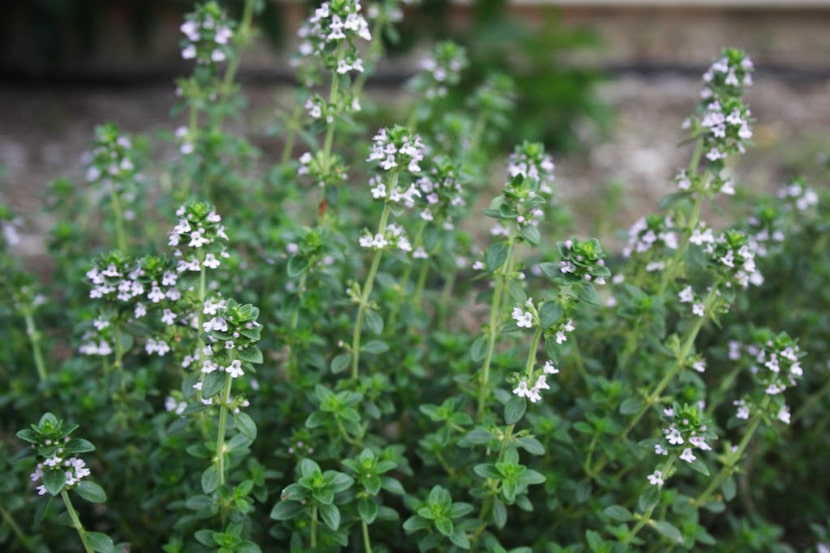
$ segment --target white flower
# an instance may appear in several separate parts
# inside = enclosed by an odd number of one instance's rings
[[[777,414],[776,418],[785,424],[790,424],[791,420],[791,415],[788,405],[783,405]]]
[[[654,472],[647,477],[650,484],[658,487],[662,487],[664,483],[663,473],[659,470],[655,470]]]
[[[524,311],[522,308],[517,306],[513,310],[511,316],[516,322],[517,326],[524,328],[531,328],[533,325],[533,317],[532,313],[528,311]]]
[[[680,456],[680,459],[688,463],[690,463],[696,460],[696,458],[694,454],[693,453],[691,448],[687,448],[685,449],[684,449]]]
[[[694,301],[694,294],[691,286],[686,286],[678,295],[680,303],[690,303]]]
[[[692,309],[692,313],[697,316],[702,317],[705,315],[705,309],[704,311],[705,306],[703,303],[699,302],[693,304]]]
[[[543,373],[546,374],[558,374],[560,371],[553,365],[552,361],[548,360],[543,367]]]
[[[237,359],[238,360],[233,360],[229,366],[225,368],[225,372],[227,372],[232,378],[236,378],[243,375],[244,373],[241,365],[241,361]]]
[[[666,455],[668,454],[668,450],[660,444],[658,443],[659,444],[655,444],[655,454],[660,455]]]

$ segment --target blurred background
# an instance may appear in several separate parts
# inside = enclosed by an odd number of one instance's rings
[[[373,99],[393,103],[406,96],[402,86],[430,45],[437,39],[452,38],[467,46],[475,75],[497,68],[514,75],[519,85],[518,111],[509,141],[543,140],[555,156],[561,196],[580,214],[586,233],[630,224],[641,212],[655,210],[658,197],[670,190],[673,173],[687,163],[689,152],[678,145],[684,136],[680,123],[696,108],[702,73],[724,46],[744,48],[758,66],[748,100],[755,118],[755,147],[734,170],[745,190],[774,190],[793,173],[805,174],[813,187],[825,188],[827,153],[830,149],[830,2],[822,0],[649,0],[426,0],[416,6],[407,6],[398,41],[389,45],[392,55],[367,84]],[[0,167],[5,168],[4,200],[24,215],[37,212],[46,184],[61,175],[81,180],[80,159],[98,125],[112,120],[127,132],[155,134],[173,129],[174,80],[192,69],[179,55],[180,23],[194,3],[182,0],[0,0]],[[281,106],[292,102],[293,72],[287,60],[296,43],[294,33],[312,4],[291,0],[265,0],[257,20],[260,31],[254,46],[245,51],[239,77],[250,106],[237,128],[261,149],[265,160],[278,158],[278,138],[267,133]],[[609,202],[619,203],[618,221],[600,221],[591,217]],[[24,237],[31,256],[42,252],[36,227]],[[242,1],[222,2],[232,14],[241,11]]]

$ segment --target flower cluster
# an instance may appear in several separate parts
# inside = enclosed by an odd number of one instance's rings
[[[17,246],[20,242],[20,237],[18,232],[21,222],[20,217],[15,215],[7,205],[0,204],[0,236],[2,236],[2,241],[0,241],[1,251],[4,251],[11,247]]]
[[[176,269],[179,273],[190,271],[198,272],[205,268],[216,269],[221,263],[220,258],[229,257],[223,243],[228,240],[224,225],[221,224],[221,218],[210,204],[203,202],[191,202],[181,207],[175,212],[179,220],[169,235],[168,245],[176,248],[174,254],[178,261]]]
[[[521,145],[516,147],[509,159],[507,169],[510,177],[501,195],[492,200],[488,209],[484,211],[485,215],[498,219],[512,222],[520,238],[535,245],[541,240],[537,228],[544,216],[544,208],[548,204],[552,188],[554,165],[550,156],[546,154],[541,144],[525,142]],[[491,234],[510,236],[511,229],[499,223],[491,230]]]
[[[75,454],[94,451],[95,447],[86,440],[68,436],[77,428],[77,424],[67,427],[51,413],[46,413],[41,418],[38,424],[17,433],[17,437],[33,445],[40,460],[30,477],[33,482],[38,483],[36,490],[39,495],[59,495],[62,491],[75,488],[92,473],[84,461]]]
[[[706,315],[705,310],[705,303],[694,291],[691,285],[686,285],[678,294],[679,302],[683,304],[690,304],[691,308],[692,314],[699,317],[703,317]]]
[[[576,239],[572,239],[556,243],[560,258],[560,272],[566,280],[592,282],[598,285],[605,284],[606,280],[611,274],[609,269],[605,266],[604,254],[597,238],[586,241],[580,241]]]
[[[515,148],[508,160],[507,172],[510,177],[522,176],[535,183],[533,188],[536,193],[547,196],[553,193],[554,172],[555,166],[551,156],[545,152],[542,144],[525,142]]]
[[[117,194],[124,204],[128,205],[134,202],[136,198],[135,185],[142,180],[138,168],[137,151],[130,136],[121,132],[116,125],[110,123],[96,128],[90,151],[85,153],[82,160],[86,168],[86,179],[90,184],[97,185],[104,194]],[[131,219],[134,215],[129,211],[125,211],[124,215],[126,219]]]
[[[818,194],[808,186],[803,178],[798,177],[791,180],[782,188],[777,193],[778,197],[788,203],[794,211],[803,212],[818,205]]]
[[[429,101],[445,97],[448,91],[448,87],[457,85],[460,80],[461,73],[469,64],[466,51],[463,47],[451,41],[442,41],[435,45],[429,56],[422,60],[419,65],[421,72],[412,79],[409,86]]]
[[[666,456],[671,453],[684,462],[691,464],[701,463],[695,454],[695,450],[708,451],[712,449],[708,442],[716,439],[716,435],[709,429],[710,425],[703,413],[701,406],[685,404],[681,406],[676,404],[671,407],[663,409],[663,415],[668,419],[669,425],[662,431],[663,437],[653,443],[654,451],[657,455]],[[663,470],[657,470],[648,477],[649,482],[653,485],[661,487],[668,476],[663,466]]]
[[[321,4],[299,29],[298,34],[301,40],[299,51],[300,57],[317,56],[326,68],[339,74],[345,74],[353,71],[360,72],[364,71],[363,62],[355,42],[358,38],[368,41],[372,39],[368,24],[362,14],[360,0],[333,0]],[[293,61],[297,65],[303,64],[299,58]]]
[[[762,393],[751,394],[734,401],[733,404],[736,408],[736,418],[746,420],[756,413],[774,418],[786,424],[791,422],[791,413],[783,394],[787,388],[795,386],[804,374],[799,360],[803,354],[796,342],[785,333],[776,335],[767,329],[760,329],[755,337],[756,342],[745,346],[738,342],[730,342],[730,360],[748,359],[750,372]],[[741,357],[743,349],[748,353],[748,357]]]
[[[298,176],[308,175],[318,186],[333,185],[345,181],[348,176],[343,165],[342,160],[336,153],[327,158],[321,149],[314,154],[310,152],[306,152],[300,156],[297,172]]]
[[[402,226],[394,223],[389,223],[385,228],[383,233],[377,233],[373,235],[370,231],[364,230],[359,239],[359,245],[364,248],[378,250],[383,250],[396,248],[404,252],[412,252],[412,246]]]
[[[634,254],[644,254],[654,251],[654,258],[646,266],[647,271],[657,271],[665,269],[665,263],[662,258],[660,250],[676,250],[678,246],[678,235],[675,229],[673,219],[669,216],[651,214],[636,221],[628,231],[628,244],[623,250],[624,257],[630,257]]]
[[[466,205],[462,183],[462,176],[455,162],[444,156],[437,156],[431,163],[430,170],[415,181],[415,185],[420,192],[420,196],[426,205],[419,213],[421,219],[428,222],[441,221],[447,230],[453,229],[452,221],[454,212],[458,211]]]
[[[532,298],[528,298],[523,305],[515,306],[511,314],[512,319],[513,319],[518,327],[523,328],[532,328],[539,324],[539,315]]]
[[[710,262],[718,275],[723,281],[726,287],[736,284],[742,288],[747,288],[749,284],[760,285],[763,281],[763,277],[756,267],[755,262],[755,251],[751,248],[751,244],[746,234],[739,231],[730,229],[725,231],[713,241],[705,244],[704,251],[708,254]]]
[[[420,136],[414,133],[407,128],[395,125],[392,129],[381,128],[373,138],[367,161],[376,163],[383,171],[388,172],[402,173],[406,172],[417,174],[421,172],[420,164],[427,152],[426,147]]]
[[[724,160],[731,154],[745,152],[745,144],[752,138],[749,109],[743,104],[742,97],[745,87],[752,84],[751,73],[753,69],[753,63],[742,51],[735,49],[726,49],[703,76],[705,86],[701,94],[702,99],[698,114],[691,123],[694,135],[702,137],[703,143],[703,154],[708,161],[711,172],[711,182],[703,182],[704,188],[731,194],[735,192],[730,181],[721,177],[721,172],[724,167]]]
[[[263,363],[263,356],[256,344],[261,338],[261,325],[258,321],[259,309],[249,304],[241,305],[231,298],[216,310],[215,316],[203,323],[203,330],[206,334],[209,343],[205,346],[201,371],[203,379],[195,384],[194,388],[201,391],[202,402],[206,404],[228,401],[233,412],[238,412],[240,408],[247,406],[248,402],[244,397],[230,398],[219,397],[219,391],[224,387],[225,375],[233,379],[239,378],[245,374],[254,372],[253,364]]]
[[[548,375],[558,374],[559,370],[555,367],[551,361],[547,361],[541,370],[533,371],[536,373],[529,378],[523,378],[519,379],[517,384],[513,391],[516,396],[526,398],[533,403],[538,402],[541,398],[541,391],[550,389],[547,380]],[[533,382],[533,386],[529,385],[529,382]]]
[[[208,2],[197,7],[195,11],[187,15],[180,29],[186,38],[182,40],[181,47],[182,58],[195,60],[197,64],[210,66],[224,61],[232,55],[231,41],[233,36],[233,23],[226,15],[216,2]]]

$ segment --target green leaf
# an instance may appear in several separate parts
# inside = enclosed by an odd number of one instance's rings
[[[295,256],[290,258],[287,267],[288,276],[291,278],[295,278],[299,276],[309,268],[310,264],[310,259],[305,256]]]
[[[493,522],[497,528],[501,529],[504,528],[507,522],[507,509],[504,503],[500,499],[496,498],[493,503],[491,515]]]
[[[86,537],[89,544],[96,553],[115,553],[115,547],[113,541],[108,535],[98,532],[86,532]]]
[[[483,360],[486,356],[488,349],[489,342],[488,341],[488,337],[485,335],[481,335],[476,339],[472,345],[471,350],[471,358],[474,362],[478,362]]]
[[[578,297],[581,302],[591,305],[601,305],[601,298],[596,290],[592,284],[585,283],[578,288]]]
[[[269,517],[274,520],[281,520],[279,521],[289,520],[295,517],[303,511],[304,507],[301,503],[296,501],[284,500],[276,503],[272,509]]]
[[[373,334],[378,335],[382,334],[384,326],[384,322],[380,314],[374,311],[368,310],[365,313],[365,320],[366,324],[369,329]]]
[[[469,550],[471,545],[467,536],[466,533],[461,530],[461,528],[456,527],[450,537],[450,541],[454,544],[460,548],[464,550]]]
[[[53,496],[58,495],[64,488],[66,480],[66,473],[62,470],[45,470],[43,476],[43,483],[47,491]]]
[[[482,463],[484,464],[479,464],[474,467],[474,472],[483,478],[488,479],[495,479],[499,480],[503,477],[494,464],[488,463]]]
[[[508,253],[508,245],[506,241],[501,241],[490,246],[485,253],[485,262],[488,272],[493,272],[504,264],[507,259]]]
[[[540,232],[537,226],[530,224],[528,224],[521,227],[520,234],[521,237],[532,246],[538,246],[541,240]]]
[[[367,524],[372,524],[376,518],[378,513],[378,505],[373,499],[363,497],[358,502],[358,513],[361,519]]]
[[[256,439],[257,435],[257,428],[256,424],[248,414],[244,412],[239,412],[235,417],[236,426],[240,433],[252,441]]]
[[[250,345],[242,349],[237,350],[237,354],[240,360],[246,362],[253,364],[261,364],[264,360],[263,355],[261,351],[258,347],[253,345]]]
[[[605,515],[614,520],[620,522],[626,522],[632,520],[633,516],[631,512],[627,509],[619,505],[613,505],[608,507],[603,511]]]
[[[331,530],[336,531],[339,527],[341,518],[339,510],[336,505],[332,504],[318,504],[318,511],[322,520]]]
[[[541,307],[539,311],[540,323],[543,330],[546,330],[559,322],[563,313],[561,305],[555,301],[546,301]]]
[[[449,517],[442,516],[435,519],[434,524],[437,530],[443,535],[448,537],[452,535],[454,530],[453,522]]]
[[[655,486],[649,486],[643,494],[638,498],[638,509],[643,512],[645,512],[654,507],[658,503],[660,496],[660,490]]]
[[[202,489],[205,494],[210,494],[216,490],[219,484],[219,476],[218,465],[212,464],[202,472],[201,483]]]
[[[64,447],[64,454],[74,454],[81,453],[90,452],[95,450],[95,446],[87,440],[79,438],[72,438]]]
[[[345,371],[349,366],[351,362],[351,353],[344,353],[336,356],[332,359],[330,366],[331,372],[335,374]]]
[[[203,398],[211,398],[220,392],[224,386],[227,378],[231,378],[228,374],[222,371],[216,370],[206,375],[205,375],[201,392]]]
[[[82,480],[75,489],[76,493],[84,499],[92,503],[103,503],[107,501],[107,495],[103,488],[99,485],[89,480]]]
[[[734,477],[730,475],[721,483],[721,488],[723,495],[725,501],[731,501],[736,495],[736,483]]]
[[[505,423],[509,425],[517,423],[525,414],[527,406],[525,398],[523,398],[516,396],[512,396],[505,405],[504,414]]]
[[[16,437],[27,442],[34,444],[39,444],[41,441],[40,434],[31,429],[25,429],[17,432]]]
[[[387,343],[380,340],[373,340],[368,342],[361,347],[361,352],[372,354],[381,354],[386,352],[390,349]]]
[[[532,437],[526,436],[518,439],[519,446],[521,447],[529,453],[533,455],[543,455],[545,451],[544,447],[541,442]]]
[[[683,537],[679,530],[672,524],[666,521],[655,521],[654,526],[655,530],[670,541],[678,544],[683,543]]]
[[[682,192],[677,192],[665,195],[660,199],[659,205],[659,209],[663,211],[667,210],[677,203],[691,197],[691,192],[684,191]]]
[[[696,458],[695,460],[687,464],[691,469],[706,476],[710,475],[708,468],[704,462],[700,458]]]
[[[636,397],[630,397],[623,401],[619,409],[620,414],[625,415],[630,415],[638,412],[642,408],[643,404],[643,399]]]

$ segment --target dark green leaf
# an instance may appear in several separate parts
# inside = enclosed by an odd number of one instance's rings
[[[211,398],[220,392],[225,385],[226,379],[231,377],[227,373],[217,370],[205,375],[201,393],[203,398]]]
[[[545,452],[544,445],[536,439],[532,437],[525,436],[518,439],[519,446],[526,450],[529,453],[533,455],[543,455]]]
[[[488,350],[488,346],[489,344],[487,335],[480,335],[474,342],[471,348],[471,357],[474,362],[479,362],[485,358]]]
[[[99,485],[89,480],[83,480],[73,489],[84,499],[92,503],[103,503],[107,501],[107,496],[103,488]]]
[[[730,475],[721,483],[721,488],[723,495],[725,501],[730,501],[735,498],[736,492],[736,483],[734,478]]]
[[[376,518],[378,513],[378,505],[373,499],[363,497],[358,502],[358,513],[361,519],[368,524],[372,524]]]
[[[517,423],[525,414],[527,406],[525,398],[522,398],[514,395],[505,405],[504,410],[504,415],[505,423],[509,425]]]
[[[253,364],[259,364],[263,363],[264,359],[261,350],[257,347],[253,345],[250,345],[242,349],[237,350],[237,353],[240,360],[246,362]]]
[[[532,246],[538,246],[541,240],[541,236],[538,227],[532,224],[528,224],[521,227],[520,234],[521,237]]]
[[[620,414],[624,415],[628,415],[636,413],[642,408],[643,404],[643,399],[636,397],[630,397],[623,401],[619,409]]]
[[[370,331],[376,335],[382,334],[384,326],[384,322],[382,317],[376,311],[367,310],[365,313],[365,318],[366,324]]]
[[[501,241],[490,246],[485,253],[485,264],[488,272],[494,271],[504,264],[508,255],[508,246],[507,242]]]
[[[632,520],[633,516],[631,512],[627,509],[619,505],[613,505],[608,507],[603,511],[605,515],[614,520],[620,522],[626,522]]]
[[[655,521],[654,526],[655,530],[670,541],[679,544],[683,542],[683,537],[679,530],[672,524],[666,521]]]
[[[336,531],[339,527],[341,518],[339,510],[336,505],[332,504],[318,504],[318,511],[322,520],[329,529]]]
[[[89,544],[96,553],[115,553],[115,547],[113,541],[108,535],[98,532],[86,532],[86,536]]]
[[[215,491],[219,483],[219,473],[217,464],[212,464],[202,472],[201,483],[202,489],[205,494],[210,494]]]
[[[64,488],[66,480],[66,473],[62,470],[45,470],[43,476],[43,483],[47,491],[53,496],[58,495]]]
[[[289,520],[297,516],[301,512],[303,511],[304,507],[300,502],[287,500],[283,501],[280,501],[273,506],[269,517],[274,520]]]
[[[257,435],[257,428],[256,424],[248,414],[244,412],[239,412],[235,417],[236,426],[240,433],[252,441],[256,439]]]
[[[378,340],[373,340],[368,342],[361,347],[361,351],[366,353],[375,354],[381,354],[386,352],[390,349],[386,342]]]
[[[336,374],[345,371],[349,366],[351,362],[351,353],[344,353],[338,355],[333,358],[330,366],[332,374]]]

